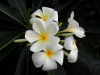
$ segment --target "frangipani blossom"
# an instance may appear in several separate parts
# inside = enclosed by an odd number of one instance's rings
[[[34,12],[31,16],[32,17],[30,21],[30,22],[32,25],[34,21],[35,20],[33,19],[38,17],[42,19],[42,20],[48,22],[46,21],[52,20],[53,22],[53,20],[57,22],[58,22],[58,12],[51,8],[46,7],[42,7],[42,10],[39,9]]]
[[[64,46],[67,50],[71,50],[70,54],[68,56],[68,62],[71,62],[72,63],[77,61],[78,51],[77,47],[75,43],[75,41],[73,37],[74,36],[69,36],[71,37],[67,37],[65,40]]]
[[[53,48],[49,46],[48,45],[46,49],[43,50],[45,51],[35,53],[34,52],[32,56],[33,64],[38,68],[42,66],[43,66],[42,69],[42,70],[46,71],[49,70],[53,70],[57,69],[57,63],[55,62],[58,62],[61,66],[63,63],[63,56],[64,58],[63,50],[60,49],[64,48],[59,44],[57,45]]]
[[[85,32],[83,28],[81,27],[79,27],[79,23],[74,19],[73,20],[74,16],[74,12],[72,11],[69,19],[68,20],[69,25],[68,25],[67,29],[66,29],[62,32],[70,32],[74,33],[77,37],[81,38],[85,37]]]
[[[27,30],[25,34],[25,36],[26,40],[30,42],[31,43],[33,43],[34,41],[34,43],[30,48],[31,51],[34,52],[38,52],[46,48],[47,44],[48,45],[52,47],[56,46],[58,43],[60,39],[57,37],[53,35],[57,35],[56,34],[59,30],[59,28],[57,24],[58,23],[52,22],[54,21],[49,21],[45,23],[44,21],[38,18],[35,18],[34,21],[33,26],[33,30]]]

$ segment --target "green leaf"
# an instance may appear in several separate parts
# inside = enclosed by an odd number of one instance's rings
[[[21,33],[9,31],[4,31],[6,32],[0,32],[0,51],[4,48],[11,43],[17,38],[21,35],[23,34]]]
[[[39,68],[37,68],[34,66],[32,65],[34,65],[32,61],[32,53],[28,50],[30,50],[29,47],[25,47],[20,49],[22,50],[22,51],[19,57],[19,59],[16,67],[15,74],[13,75],[31,75],[35,74],[36,75],[41,75],[39,74],[43,75],[47,75],[45,71],[43,71]]]
[[[50,71],[47,72],[48,75],[67,75],[66,71],[63,67],[58,65],[58,68],[56,70]]]
[[[25,6],[26,0],[8,0],[8,2],[11,8],[13,8],[20,12],[20,14],[21,14],[24,19],[26,15],[26,4]]]
[[[80,61],[82,61],[88,68],[89,66],[90,71],[96,73],[98,75],[100,74],[100,60],[98,60],[93,57],[93,54],[91,57],[91,54],[87,53],[87,52],[90,47],[93,48],[90,44],[89,48],[87,47],[85,46],[87,45],[80,44],[79,49],[80,50],[79,53],[79,57]],[[91,48],[91,53],[93,51]],[[90,41],[89,43],[91,43]]]
[[[22,21],[15,17],[16,15],[18,18],[18,14],[10,8],[7,7],[9,6],[6,6],[0,3],[0,11],[10,17],[14,20],[21,24],[22,25],[26,28],[28,29],[28,28]]]
[[[100,74],[100,61],[99,61],[95,59],[91,56],[85,52],[81,51],[80,50],[79,57],[82,62],[84,62],[84,64],[86,64],[89,68],[90,70],[94,72],[98,75]]]
[[[60,12],[62,10],[67,7],[72,3],[75,1],[71,0],[70,1],[68,0],[62,1],[58,0],[60,1],[55,1],[54,6],[55,9]]]
[[[7,46],[2,50],[0,50],[0,61],[1,61],[6,57],[14,50],[16,50],[14,49],[18,46],[16,45],[18,44],[12,43]]]
[[[18,10],[20,9],[18,8],[17,3],[18,3],[19,6],[20,5],[21,10],[24,12],[24,16],[26,13],[26,0],[13,0],[8,0],[8,2],[11,8]],[[17,1],[17,2],[16,4],[16,1]]]
[[[27,57],[29,60],[28,51],[29,51],[28,47],[24,47],[23,49],[22,47],[22,51],[19,57],[20,57],[17,64],[15,72],[15,75],[29,75],[27,74],[26,74],[28,66],[27,68],[26,64],[27,66]],[[28,60],[28,62],[29,62],[29,61]]]
[[[31,30],[32,26],[29,21],[31,17],[31,9],[28,9],[27,12],[27,23]]]
[[[40,7],[42,0],[36,0],[38,1],[32,0],[32,8],[33,12],[39,8],[40,8]]]

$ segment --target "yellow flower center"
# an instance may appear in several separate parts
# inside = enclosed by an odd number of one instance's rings
[[[41,38],[40,39],[41,41],[45,41],[48,40],[48,35],[46,34],[41,34]]]
[[[50,17],[46,14],[43,14],[45,15],[41,18],[45,21]]]
[[[51,58],[55,53],[51,50],[47,49],[45,53],[45,55],[49,58]]]

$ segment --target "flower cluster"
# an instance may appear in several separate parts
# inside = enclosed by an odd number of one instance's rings
[[[79,27],[79,25],[77,21],[73,19],[74,17],[74,12],[72,12],[69,19],[68,20],[69,25],[68,25],[67,29],[60,31],[59,32],[58,12],[55,10],[51,8],[46,7],[42,7],[42,11],[41,9],[39,9],[32,14],[31,17],[30,22],[32,25],[33,30],[27,30],[25,34],[25,39],[30,43],[31,43],[30,51],[31,50],[33,52],[32,57],[33,64],[38,68],[42,66],[42,70],[44,70],[44,71],[57,69],[57,64],[58,62],[61,66],[63,64],[64,54],[66,55],[67,53],[68,62],[72,62],[72,63],[77,61],[78,51],[75,41],[74,36],[73,38],[74,33],[77,37],[81,38],[85,37],[85,32],[83,28]],[[65,35],[66,34],[64,41],[64,46],[60,43],[61,41],[59,36]],[[69,54],[66,52],[68,50],[71,50]],[[69,35],[69,32],[72,33],[71,35],[67,36],[68,33]],[[66,50],[65,52],[65,50],[61,50],[63,49],[67,49]]]

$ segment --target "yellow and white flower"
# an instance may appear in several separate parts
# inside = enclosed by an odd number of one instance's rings
[[[42,69],[42,70],[46,71],[49,70],[53,70],[57,69],[57,63],[55,62],[58,62],[61,66],[63,63],[63,56],[64,58],[63,50],[60,50],[64,47],[62,46],[59,44],[57,45],[53,48],[49,46],[48,45],[46,49],[43,50],[45,51],[35,53],[34,52],[32,56],[33,64],[38,68],[42,66],[43,66]]]
[[[55,47],[58,43],[60,39],[57,37],[53,35],[57,35],[56,34],[59,30],[59,28],[57,24],[58,23],[56,23],[52,21],[45,22],[42,20],[38,18],[35,18],[34,21],[33,26],[33,30],[27,30],[25,34],[25,39],[31,43],[33,43],[34,41],[34,43],[30,48],[31,51],[34,52],[38,52],[46,48],[47,44],[48,45],[52,47]]]
[[[81,27],[79,27],[79,23],[74,19],[73,20],[74,16],[74,12],[72,11],[69,19],[68,20],[69,25],[68,25],[67,29],[66,29],[62,32],[70,32],[74,33],[77,37],[81,38],[85,37],[85,32],[83,28]]]
[[[42,19],[42,20],[46,22],[50,20],[52,20],[53,22],[53,20],[57,22],[58,22],[58,12],[51,8],[46,7],[42,7],[42,10],[39,9],[34,12],[31,16],[32,17],[30,21],[31,24],[33,24],[34,20],[34,18],[38,18],[37,17]]]
[[[69,36],[71,37],[67,37],[65,40],[64,46],[67,50],[71,50],[70,54],[68,56],[68,62],[69,62],[73,63],[77,61],[78,54],[78,50],[76,44],[75,45],[75,41],[73,37],[74,36]]]

